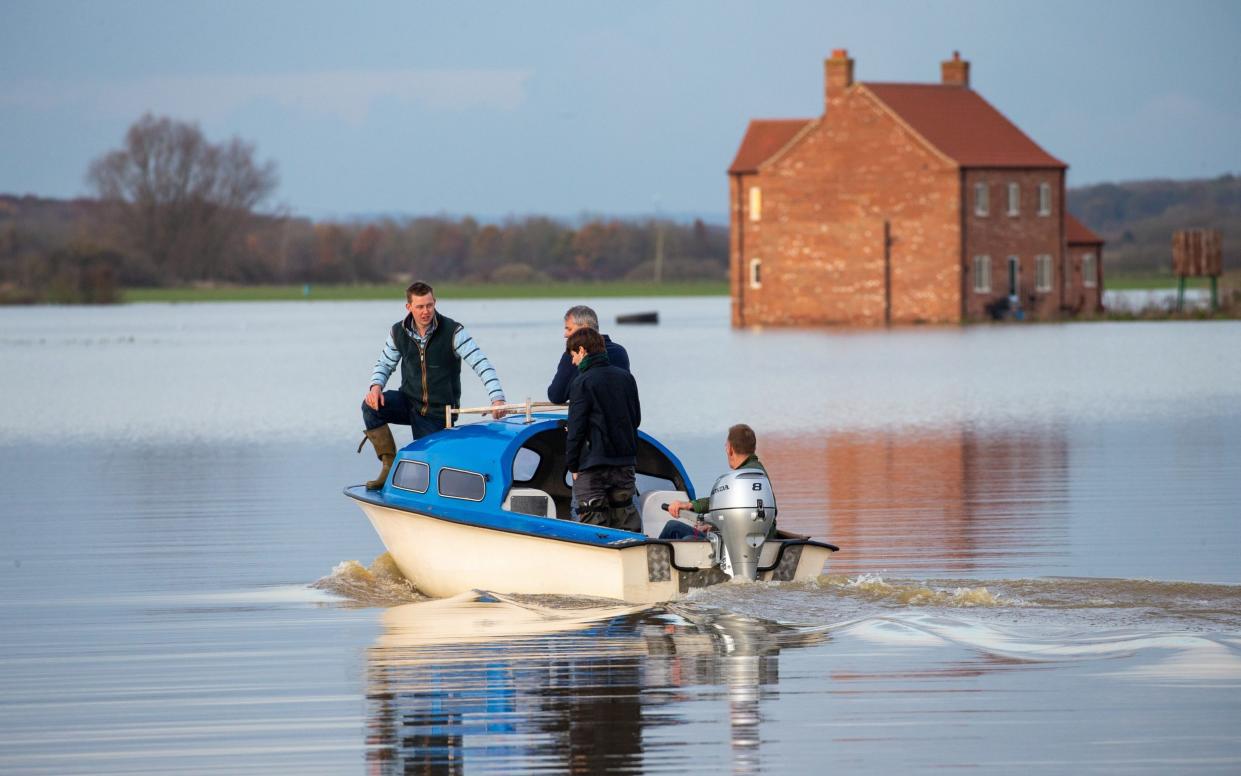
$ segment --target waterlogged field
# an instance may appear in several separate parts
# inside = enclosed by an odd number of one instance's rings
[[[254,772],[337,773],[730,772],[1234,773],[1241,769],[1241,481],[1241,325],[1217,321],[841,332],[728,330],[726,299],[594,299],[608,333],[628,347],[643,396],[644,428],[678,452],[700,489],[723,469],[722,434],[731,422],[750,422],[776,486],[782,525],[843,547],[813,584],[720,586],[659,607],[484,591],[429,601],[400,577],[364,518],[339,490],[373,475],[374,457],[356,454],[361,395],[388,325],[402,312],[397,301],[308,305],[265,303],[0,310],[0,585],[0,773]],[[472,301],[443,297],[443,311],[466,322],[495,364],[512,399],[539,398],[560,351],[560,316],[569,301]],[[616,314],[658,308],[659,327],[616,327]],[[482,400],[477,381],[466,375],[467,402]]]

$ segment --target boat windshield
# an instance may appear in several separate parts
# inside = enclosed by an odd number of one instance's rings
[[[572,480],[565,468],[564,455],[565,439],[563,427],[558,426],[530,436],[516,454],[512,466],[513,478],[512,487],[529,488],[543,491],[551,497],[556,507],[555,513],[564,517],[571,513]],[[647,440],[640,437],[636,468],[638,495],[651,490],[686,490],[686,484],[676,465],[664,452]]]

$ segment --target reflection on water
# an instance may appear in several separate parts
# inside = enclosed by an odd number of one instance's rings
[[[781,648],[822,644],[827,637],[822,629],[798,629],[740,615],[696,610],[691,606],[667,608],[608,606],[556,608],[491,594],[471,594],[446,601],[408,604],[386,610],[383,617],[385,631],[368,653],[369,759],[389,772],[463,773],[467,770],[556,770],[576,773],[633,772],[681,756],[674,742],[667,753],[647,741],[655,729],[685,724],[679,708],[690,695],[705,688],[721,688],[727,704],[727,724],[733,772],[757,772],[763,701],[779,682],[778,661]]]
[[[722,434],[731,422],[750,422],[777,484],[784,526],[842,544],[826,575],[812,585],[718,585],[664,609],[594,611],[590,602],[490,598],[447,604],[425,601],[384,562],[382,544],[340,486],[374,476],[374,457],[356,455],[359,388],[400,303],[207,305],[0,309],[0,703],[0,773],[262,773],[620,771],[658,773],[984,772],[1241,773],[1241,477],[1241,323],[1175,322],[840,331],[729,329],[726,299],[590,300],[609,324],[620,311],[659,309],[661,327],[606,329],[628,348],[643,393],[644,427],[679,453],[700,488],[723,471]],[[562,300],[444,302],[445,311],[470,325],[516,398],[540,395],[562,348]],[[42,407],[48,376],[68,374],[75,400]],[[159,390],[135,390],[135,379],[154,374]],[[481,387],[466,379],[467,403],[482,403]]]
[[[1022,763],[1025,769],[1199,770],[1241,762],[1241,743],[1228,721],[1238,710],[1234,692],[1241,689],[1241,640],[1209,629],[1236,633],[1241,624],[1237,587],[1104,581],[1000,582],[991,596],[976,588],[973,602],[900,594],[918,582],[848,579],[797,590],[768,585],[727,585],[711,589],[710,602],[639,607],[479,593],[388,608],[382,615],[384,630],[367,652],[367,758],[373,771],[389,773],[544,772],[821,772],[828,760],[891,773],[919,767],[997,771]],[[742,611],[763,608],[813,617],[815,626],[784,625]],[[1212,621],[1211,609],[1234,608],[1231,618]],[[1164,719],[1166,703],[1180,709],[1176,720]],[[1107,745],[1111,740],[1127,740],[1123,753]]]
[[[1063,539],[1067,529],[1069,450],[1064,434],[1054,430],[1027,434],[984,434],[968,430],[904,432],[843,432],[818,435],[772,435],[762,438],[762,455],[778,486],[781,525],[787,529],[827,538],[847,550],[834,556],[829,566],[835,574],[877,569],[937,570],[952,573],[993,571],[1010,567],[1014,555],[1040,557],[1044,568],[1056,568],[1054,557],[1065,554]]]

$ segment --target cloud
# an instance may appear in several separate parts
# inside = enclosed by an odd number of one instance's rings
[[[270,101],[294,110],[336,117],[352,125],[362,125],[375,101],[387,99],[416,104],[429,110],[444,112],[478,109],[513,111],[524,102],[531,71],[506,69],[427,70],[336,71],[296,74],[254,75],[169,75],[120,80],[87,79],[72,81],[28,80],[0,84],[0,106],[38,110],[66,108],[85,111],[94,116],[129,118],[147,111],[204,120],[221,118],[250,103]]]

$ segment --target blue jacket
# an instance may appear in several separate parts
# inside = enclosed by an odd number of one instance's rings
[[[570,386],[580,371],[573,365],[570,355],[564,351],[558,364],[556,373],[547,390],[548,400],[557,404],[563,404],[568,401]],[[603,335],[608,359],[612,366],[618,367],[628,372],[630,368],[629,358],[624,347],[610,340],[609,335]]]

